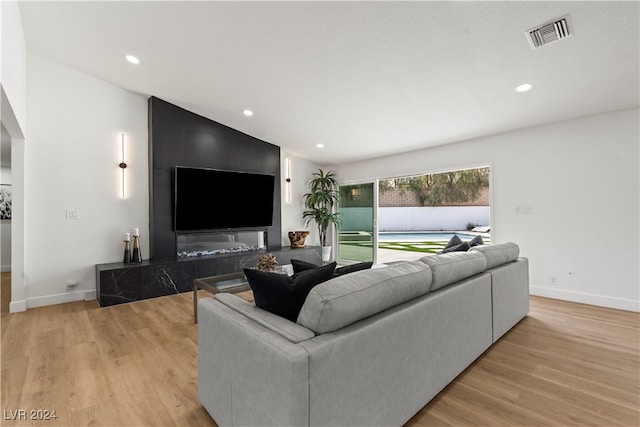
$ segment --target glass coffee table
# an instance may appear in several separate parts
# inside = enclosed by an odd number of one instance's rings
[[[252,290],[251,289],[243,272],[233,273],[208,277],[193,279],[194,316],[194,323],[197,323],[197,305],[198,299],[197,292],[202,289],[213,294],[222,293],[238,293]]]
[[[238,296],[248,302],[253,303],[254,301],[250,286],[243,272],[233,273],[193,279],[194,318],[194,323],[197,323],[197,303],[198,299],[197,294],[198,290],[204,290],[212,294],[223,293],[231,293],[238,294]],[[275,266],[275,273],[293,275],[293,268],[291,264]]]

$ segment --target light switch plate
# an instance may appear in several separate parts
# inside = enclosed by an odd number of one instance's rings
[[[79,210],[66,210],[66,219],[71,220],[78,220],[79,218]]]
[[[532,215],[533,213],[533,208],[530,206],[517,206],[515,209],[515,214],[518,215]]]

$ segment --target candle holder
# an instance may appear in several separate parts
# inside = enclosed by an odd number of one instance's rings
[[[126,263],[130,263],[131,261],[130,245],[130,241],[128,240],[124,240],[124,251],[123,262]]]
[[[131,257],[131,262],[134,263],[138,263],[142,262],[142,256],[141,252],[140,245],[138,230],[134,228],[133,243],[133,249]]]

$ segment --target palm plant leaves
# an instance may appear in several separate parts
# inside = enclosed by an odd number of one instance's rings
[[[314,220],[317,226],[321,245],[326,246],[327,236],[327,231],[331,225],[340,225],[341,220],[338,212],[333,212],[333,208],[338,205],[338,193],[337,188],[338,184],[332,171],[324,172],[321,168],[318,171],[313,173],[313,178],[309,184],[310,192],[303,195],[304,203],[306,210],[302,213],[307,226]]]

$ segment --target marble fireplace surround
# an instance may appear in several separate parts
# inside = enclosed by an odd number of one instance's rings
[[[192,291],[192,285],[193,279],[239,272],[246,268],[255,267],[260,256],[270,253],[274,255],[280,265],[289,264],[291,258],[299,259],[317,264],[321,264],[321,247],[308,246],[303,248],[284,248],[274,251],[262,250],[215,255],[206,257],[189,257],[172,261],[158,261],[146,260],[141,263],[131,264],[120,263],[100,264],[96,265],[96,288],[99,305],[103,307],[185,292]]]

